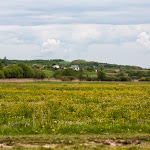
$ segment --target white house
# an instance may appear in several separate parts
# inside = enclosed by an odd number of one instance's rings
[[[69,68],[72,68],[74,70],[79,71],[80,69],[78,65],[73,65]]]
[[[56,65],[51,66],[55,69],[59,69],[60,67],[57,65]]]

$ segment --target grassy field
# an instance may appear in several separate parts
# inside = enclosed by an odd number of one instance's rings
[[[97,77],[97,72],[93,71],[92,72],[86,71],[85,70],[84,74],[89,76],[90,77]]]
[[[94,136],[100,140],[100,135],[104,135],[109,138],[112,143],[116,144],[116,137],[122,139],[128,134],[128,138],[132,135],[140,135],[137,137],[141,138],[146,136],[148,143],[150,139],[149,132],[150,134],[150,83],[140,83],[126,82],[122,83],[114,82],[58,82],[38,82],[36,83],[0,83],[0,135],[3,135],[2,141],[5,141],[5,137],[21,135],[31,136],[37,137],[44,134],[48,136],[49,134],[62,140],[64,136],[69,138],[76,134],[77,140],[82,136],[89,141],[89,137]],[[112,145],[108,143],[101,145]],[[85,144],[82,148],[86,147],[85,139]],[[103,141],[99,141],[99,143],[104,143]],[[76,143],[72,145],[76,147]],[[112,140],[114,136],[115,141]],[[32,148],[36,150],[36,147]],[[77,149],[81,146],[77,147]]]

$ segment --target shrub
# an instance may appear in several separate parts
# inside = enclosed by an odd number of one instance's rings
[[[121,81],[121,78],[120,77],[116,77],[115,76],[114,81]]]
[[[77,79],[75,77],[71,76],[62,76],[59,78],[63,81],[71,81]]]
[[[1,69],[0,71],[0,79],[4,79],[5,77],[4,73]]]
[[[150,81],[150,77],[144,77],[140,78],[139,82],[140,81]]]
[[[1,62],[0,63],[0,70],[3,70],[3,66]]]
[[[35,73],[34,78],[37,79],[42,79],[46,78],[46,74],[41,70],[34,70],[34,75]]]
[[[23,78],[23,72],[22,68],[15,65],[11,65],[9,68],[10,70],[10,74],[11,74],[10,78]]]
[[[150,81],[150,77],[146,77],[146,81]]]
[[[106,76],[105,80],[108,81],[114,81],[114,76]]]
[[[105,72],[101,70],[102,71],[99,71],[97,72],[98,80],[104,81],[106,77],[106,76]]]
[[[76,72],[72,69],[70,68],[66,68],[68,69],[64,69],[62,72],[62,76],[76,76]]]
[[[62,70],[56,70],[53,75],[54,78],[60,79],[62,75]]]
[[[4,68],[3,72],[4,71],[5,78],[11,78],[11,69],[9,68]]]
[[[120,76],[120,81],[131,81],[131,78],[127,76]]]
[[[26,78],[34,78],[34,71],[29,65],[22,63],[18,65],[18,66],[22,68],[23,72],[23,77]]]

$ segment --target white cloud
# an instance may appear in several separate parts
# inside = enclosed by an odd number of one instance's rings
[[[6,57],[14,59],[21,58],[25,59],[29,57],[36,59],[51,59],[60,58],[66,60],[82,59],[113,63],[122,64],[127,64],[143,66],[149,67],[148,64],[150,64],[150,59],[149,61],[150,54],[149,50],[142,47],[149,47],[149,42],[150,24],[134,25],[109,25],[87,24],[71,24],[73,25],[65,24],[58,24],[52,25],[32,26],[0,26],[0,58]],[[140,56],[141,61],[137,60]],[[92,46],[94,45],[101,45],[99,46]],[[129,53],[131,57],[129,59]],[[31,45],[35,45],[34,47]],[[145,31],[145,33],[142,32]]]
[[[52,52],[57,50],[60,49],[63,44],[63,43],[60,42],[60,40],[52,39],[48,39],[47,41],[42,44],[42,52]]]
[[[77,26],[73,26],[72,37],[70,38],[74,41],[86,42],[84,41],[88,42],[90,41],[97,40],[101,35],[101,30],[99,30],[97,25],[75,25]]]
[[[66,53],[71,51],[71,45],[64,43],[59,40],[55,39],[49,39],[45,42],[43,42],[41,52],[52,52],[56,54],[58,53],[63,54],[61,53]]]
[[[150,35],[145,32],[140,33],[137,37],[137,41],[136,39],[137,43],[138,43],[142,46],[148,49],[150,49]]]

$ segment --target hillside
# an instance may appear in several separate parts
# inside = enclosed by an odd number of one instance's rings
[[[40,65],[53,65],[55,64],[66,67],[70,67],[72,65],[80,65],[78,66],[84,68],[89,67],[93,67],[97,69],[99,68],[108,69],[118,69],[129,70],[127,69],[134,70],[143,70],[144,68],[137,66],[124,65],[112,64],[97,62],[93,61],[79,60],[75,60],[71,61],[71,62],[60,59],[46,60],[39,59],[35,60],[10,60],[6,58],[2,59],[0,59],[0,62],[2,62],[2,64],[7,66],[8,65],[14,64],[25,63],[32,66],[33,65],[37,64]]]

